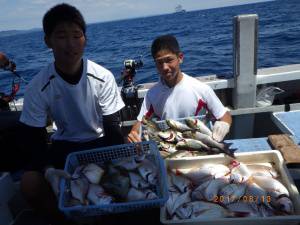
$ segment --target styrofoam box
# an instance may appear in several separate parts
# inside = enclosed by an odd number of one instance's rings
[[[295,215],[280,216],[264,217],[243,217],[234,218],[206,219],[197,219],[175,220],[168,220],[166,216],[166,210],[165,206],[162,207],[160,213],[160,219],[162,223],[167,224],[174,224],[193,225],[197,224],[206,225],[215,225],[220,224],[224,225],[228,224],[233,225],[239,224],[248,225],[252,224],[255,225],[259,225],[261,224],[266,225],[283,224],[281,225],[290,224],[300,224],[300,200],[299,193],[289,172],[279,151],[275,150],[270,150],[266,151],[241,153],[235,153],[236,158],[241,162],[248,163],[258,163],[271,162],[275,164],[274,166],[277,171],[280,172],[280,180],[285,186],[289,190],[290,196],[295,208]],[[177,168],[189,168],[197,166],[201,166],[202,164],[215,163],[229,164],[232,159],[229,157],[225,157],[221,155],[211,155],[211,156],[203,158],[200,157],[177,160],[171,160],[173,159],[166,160],[166,164],[170,169]]]

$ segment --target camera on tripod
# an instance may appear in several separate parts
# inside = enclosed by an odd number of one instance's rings
[[[141,68],[143,66],[143,62],[141,60],[137,60],[129,59],[124,61],[124,65],[126,69],[129,69],[133,70]]]
[[[123,83],[121,91],[121,95],[123,100],[125,104],[125,106],[121,111],[121,115],[122,121],[131,120],[135,120],[138,114],[142,103],[142,99],[139,99],[137,94],[138,88],[134,83],[133,79],[136,73],[136,69],[142,68],[143,64],[144,63],[140,60],[126,59],[128,60],[124,60],[124,65],[125,69],[122,73],[122,79]]]

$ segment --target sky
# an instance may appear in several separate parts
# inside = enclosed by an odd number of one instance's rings
[[[110,21],[130,18],[143,17],[147,16],[165,14],[174,12],[176,5],[180,4],[188,11],[220,7],[267,1],[265,0],[71,0],[60,1],[58,0],[0,0],[0,31],[9,30],[25,30],[35,28],[42,28],[42,18],[46,11],[55,5],[63,2],[71,4],[80,10],[88,24],[92,23]]]

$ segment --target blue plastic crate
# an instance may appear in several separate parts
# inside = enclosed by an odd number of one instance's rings
[[[71,174],[72,174],[77,166],[89,163],[95,163],[100,165],[107,162],[120,160],[124,158],[135,156],[141,153],[146,154],[146,158],[154,163],[158,169],[158,182],[154,190],[158,197],[157,199],[149,200],[122,202],[113,203],[105,205],[91,205],[83,206],[85,205],[67,206],[67,203],[71,196],[68,190],[68,182],[63,180],[60,187],[61,193],[59,197],[59,209],[68,217],[75,218],[95,216],[113,213],[117,213],[129,211],[133,211],[143,209],[162,206],[168,200],[168,194],[166,178],[167,177],[164,162],[159,153],[156,142],[151,141],[145,141],[145,142],[125,144],[83,151],[72,153],[68,155],[65,166],[65,170]]]

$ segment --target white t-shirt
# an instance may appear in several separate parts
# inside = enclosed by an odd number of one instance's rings
[[[141,122],[143,115],[152,116],[153,113],[159,119],[163,120],[171,118],[174,119],[192,116],[205,115],[209,110],[216,119],[221,118],[225,114],[227,110],[223,105],[213,90],[209,86],[202,82],[194,78],[183,73],[183,78],[178,84],[171,88],[169,87],[161,80],[150,89],[147,93],[145,97],[142,105],[141,110],[137,118]]]
[[[79,82],[74,85],[67,82],[58,75],[55,69],[54,63],[49,64],[48,66],[39,72],[29,84],[25,93],[23,109],[21,116],[20,121],[30,126],[37,127],[46,127],[47,114],[53,119],[57,127],[57,131],[53,134],[52,139],[57,140],[62,140],[83,142],[95,139],[104,136],[103,123],[102,115],[110,115],[120,110],[124,105],[118,88],[113,75],[110,71],[99,65],[87,59],[83,59],[83,73]]]

